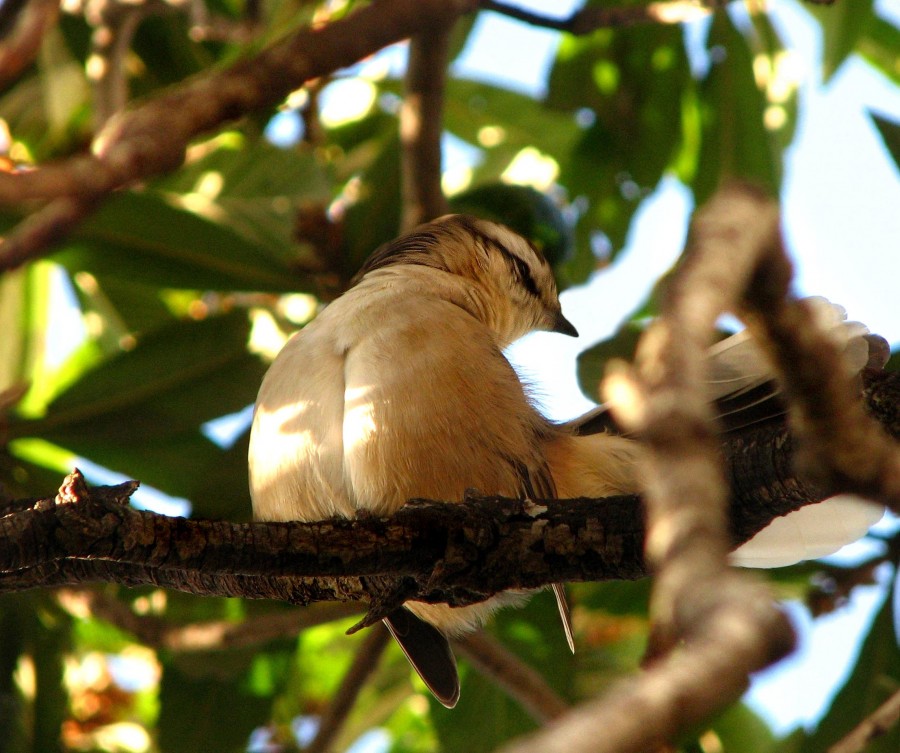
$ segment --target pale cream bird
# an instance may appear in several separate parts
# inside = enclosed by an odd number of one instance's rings
[[[486,495],[539,499],[607,496],[638,492],[638,443],[605,431],[584,435],[591,418],[562,425],[551,423],[534,408],[521,381],[503,354],[503,348],[533,329],[578,335],[562,312],[549,262],[527,241],[503,225],[455,214],[426,224],[375,251],[354,279],[351,288],[290,339],[270,368],[259,391],[250,440],[249,464],[254,516],[262,521],[313,520],[371,514],[388,517],[413,497],[458,502],[473,488]],[[522,596],[508,593],[462,609],[410,601],[384,621],[428,687],[443,704],[452,708],[459,696],[459,682],[448,638],[478,628],[493,610]],[[724,379],[742,391],[770,376],[735,374],[734,364],[741,361],[723,347]],[[562,587],[555,590],[569,643],[573,643]],[[866,531],[859,522],[852,532],[854,539]]]

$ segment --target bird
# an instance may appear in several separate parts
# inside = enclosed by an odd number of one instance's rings
[[[348,289],[289,339],[266,373],[256,401],[249,446],[249,476],[254,519],[261,521],[310,521],[362,515],[391,516],[413,497],[461,503],[472,489],[484,495],[536,499],[599,497],[638,493],[642,447],[633,438],[590,428],[596,416],[561,424],[548,420],[535,407],[527,389],[505,356],[504,348],[535,329],[577,337],[576,329],[563,314],[553,271],[541,252],[526,239],[499,223],[456,213],[426,223],[375,250],[351,281]],[[521,601],[521,593],[504,593],[465,608],[409,601],[384,618],[384,623],[437,701],[451,709],[459,699],[459,679],[449,639],[478,628],[497,608]],[[740,340],[733,348],[721,348],[725,375],[718,386],[723,393],[747,391],[765,381],[759,373],[748,379],[733,373],[749,346]],[[568,643],[574,647],[563,587],[557,584],[554,589]]]

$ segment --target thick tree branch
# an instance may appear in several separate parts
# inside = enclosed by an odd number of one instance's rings
[[[471,501],[463,506],[419,503],[405,508],[397,518],[313,523],[242,524],[169,518],[131,509],[123,504],[134,488],[91,489],[88,502],[62,506],[50,500],[8,501],[0,510],[0,592],[95,582],[116,582],[126,585],[151,584],[202,595],[227,595],[295,602],[367,600],[365,577],[388,591],[400,587],[425,598],[464,603],[509,587],[534,587],[562,580],[633,579],[647,574],[642,552],[643,514],[638,497],[556,502],[535,518],[525,513],[520,502]],[[743,543],[775,518],[828,495],[831,490],[798,480],[792,469],[792,438],[778,421],[755,426],[728,438],[723,448],[729,470],[732,495],[729,519],[733,546]],[[892,436],[900,436],[900,378],[897,373],[869,371],[864,377],[867,408]],[[454,568],[433,569],[455,546],[465,552]],[[543,542],[561,537],[572,542],[569,548],[546,549]],[[526,547],[525,554],[499,554],[510,546]],[[491,565],[478,571],[478,563]]]
[[[13,204],[33,200],[68,200],[80,206],[97,201],[115,189],[180,166],[190,140],[238,117],[274,105],[307,81],[349,65],[393,43],[401,41],[423,29],[439,27],[477,6],[476,0],[385,0],[362,7],[347,17],[318,28],[304,28],[262,52],[221,71],[199,75],[157,97],[112,118],[93,143],[93,153],[20,173],[0,173],[0,203]],[[0,271],[13,268],[47,251],[47,246],[32,241],[24,254],[16,229],[0,247]],[[60,234],[30,227],[29,233],[46,244],[58,240]],[[42,216],[40,221],[59,229],[58,221]],[[7,252],[8,242],[16,252]]]

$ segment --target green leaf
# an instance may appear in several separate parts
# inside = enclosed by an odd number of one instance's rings
[[[240,290],[289,291],[303,288],[308,281],[293,270],[278,253],[233,231],[224,223],[172,205],[165,197],[149,192],[122,192],[111,198],[73,234],[72,240],[52,257],[73,273],[86,270],[98,277],[108,276],[171,288],[186,288],[194,290]]]
[[[577,359],[577,374],[579,385],[584,395],[595,402],[599,401],[598,387],[604,375],[608,362],[612,359],[624,359],[628,361],[632,361],[638,341],[645,327],[633,322],[624,324],[612,337],[602,341],[580,353]]]
[[[829,81],[849,55],[853,52],[874,15],[874,0],[855,0],[851,2],[837,2],[827,5],[803,4],[808,12],[820,23],[823,33],[823,73],[825,82]]]
[[[859,39],[857,43],[857,50],[865,59],[895,83],[900,83],[900,28],[878,16],[873,14],[865,28],[865,33]]]
[[[159,748],[169,753],[193,753],[198,750],[209,750],[221,753],[245,751],[251,732],[267,722],[271,703],[269,699],[254,692],[252,680],[253,668],[252,656],[242,652],[221,652],[212,663],[207,656],[166,662],[160,687]]]
[[[759,715],[742,703],[738,703],[731,706],[716,719],[710,726],[721,744],[721,749],[730,753],[771,753],[778,743],[772,731]]]
[[[586,37],[563,37],[549,80],[548,106],[567,111],[584,125],[573,148],[566,148],[560,159],[560,183],[568,189],[570,195],[587,199],[587,209],[579,219],[577,255],[566,268],[571,281],[582,281],[597,266],[590,245],[591,235],[599,231],[608,239],[611,259],[622,249],[636,209],[675,162],[684,138],[683,112],[685,99],[692,96],[693,86],[680,27],[669,25],[645,25],[622,29],[604,30]]]
[[[900,170],[900,124],[891,120],[889,120],[870,111],[869,115],[872,119],[896,167]]]
[[[358,190],[359,198],[348,207],[344,217],[343,233],[343,247],[344,275],[351,277],[374,250],[398,235],[400,224],[400,137],[392,133],[387,138],[369,144],[377,150],[376,156],[359,175]]]
[[[167,493],[191,499],[196,514],[207,517],[247,518],[250,509],[246,471],[246,434],[227,450],[215,445],[200,432],[204,422],[239,410],[251,403],[266,370],[263,363],[245,350],[250,328],[244,311],[199,322],[177,322],[139,339],[137,348],[108,360],[89,371],[51,403],[44,418],[10,422],[11,437],[39,437],[104,466],[148,483]]]
[[[431,700],[433,722],[442,750],[476,753],[494,750],[502,742],[535,729],[537,724],[507,695],[493,683],[464,664],[461,668],[461,691],[459,703],[455,709],[447,711]],[[534,596],[523,608],[502,610],[495,616],[492,631],[506,647],[544,676],[545,680],[565,699],[571,699],[574,689],[575,659],[568,649],[561,628],[555,601],[549,592],[544,591]],[[473,729],[479,730],[477,735],[472,734]]]
[[[298,248],[293,239],[296,210],[301,203],[327,204],[331,200],[332,182],[327,170],[310,148],[282,149],[261,138],[250,140],[233,133],[225,134],[209,144],[210,152],[172,175],[156,182],[153,188],[185,203],[237,233],[242,237],[267,249],[277,260],[286,265],[294,265],[298,260]]]
[[[452,79],[448,82],[445,109],[445,127],[452,133],[470,144],[483,146],[485,153],[485,162],[476,168],[474,177],[477,182],[495,180],[521,150],[528,147],[536,147],[558,161],[566,156],[579,136],[579,128],[571,115],[556,111],[540,101],[526,95],[483,83],[464,79]],[[490,146],[484,145],[484,131],[488,128],[496,129],[494,140],[489,141]]]
[[[727,13],[717,13],[711,26],[708,42],[712,64],[709,73],[700,88],[702,143],[692,186],[698,204],[705,202],[722,182],[736,178],[752,181],[773,194],[777,194],[781,179],[781,143],[765,126],[766,96],[758,87],[754,76],[753,61],[754,54],[746,38],[736,27]]]
[[[551,265],[555,267],[566,259],[572,251],[573,240],[572,232],[559,207],[550,197],[528,186],[497,182],[481,185],[452,197],[450,201],[451,211],[471,214],[505,224],[529,240],[544,253]]]
[[[801,749],[801,753],[817,753],[828,749],[846,735],[900,688],[900,652],[897,648],[898,634],[894,618],[894,608],[898,579],[895,572],[893,587],[886,589],[885,599],[875,618],[861,649],[852,674],[835,696],[829,709],[813,734],[808,737]],[[894,725],[887,733],[876,739],[866,747],[866,753],[895,753],[900,747],[900,727]]]
[[[53,401],[42,419],[12,425],[11,436],[37,436],[54,441],[81,430],[89,430],[93,435],[124,440],[139,433],[144,440],[157,436],[168,436],[185,429],[194,429],[204,422],[238,410],[251,401],[264,371],[263,364],[246,350],[250,326],[244,311],[197,321],[181,321],[146,335],[133,350],[121,353],[89,372]]]

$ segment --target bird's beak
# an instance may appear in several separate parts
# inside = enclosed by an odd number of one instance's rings
[[[560,310],[557,314],[553,325],[551,331],[574,337],[578,337],[578,331],[564,316]]]

